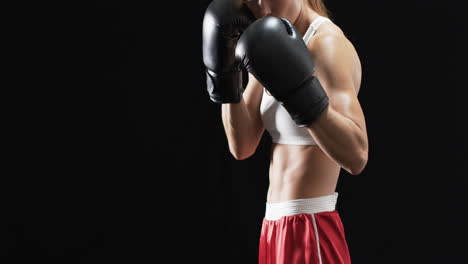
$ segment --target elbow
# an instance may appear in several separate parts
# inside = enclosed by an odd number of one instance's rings
[[[232,152],[231,150],[231,153],[236,160],[244,160],[250,157],[251,155],[252,157],[252,153],[242,152]]]
[[[244,160],[248,158],[253,155],[253,152],[248,150],[234,149],[230,149],[230,151],[233,156],[236,160]]]
[[[236,160],[244,160],[248,158],[249,156],[250,158],[250,155],[246,155],[242,156],[233,155]]]
[[[368,153],[367,151],[363,151],[363,152],[355,156],[357,157],[351,165],[348,170],[349,173],[353,175],[358,175],[362,173],[366,166],[368,161]]]

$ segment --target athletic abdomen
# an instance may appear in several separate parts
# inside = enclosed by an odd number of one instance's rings
[[[326,155],[318,146],[310,145],[296,145],[272,144],[269,174],[270,182],[267,199],[267,202],[277,202],[295,199],[309,198],[333,194],[335,191],[340,170],[340,166]]]

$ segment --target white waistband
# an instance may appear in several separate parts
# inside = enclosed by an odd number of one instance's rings
[[[288,216],[295,215],[303,213],[307,213],[312,214],[321,212],[334,211],[335,209],[338,196],[337,192],[333,193],[335,194],[330,195],[311,198],[291,200],[286,201],[282,202],[272,203],[266,203],[266,207],[265,218],[268,220],[277,220],[284,216]]]

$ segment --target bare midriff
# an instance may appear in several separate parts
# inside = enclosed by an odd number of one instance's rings
[[[271,149],[269,176],[270,182],[267,197],[267,202],[271,203],[297,199],[310,198],[334,194],[340,171],[340,166],[332,160],[316,145],[290,145],[273,143]]]

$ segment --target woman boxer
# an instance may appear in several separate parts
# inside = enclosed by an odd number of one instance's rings
[[[366,165],[368,157],[368,142],[364,115],[357,97],[361,80],[361,66],[356,50],[337,25],[327,18],[327,12],[321,0],[214,0],[208,8],[203,21],[203,57],[206,68],[208,92],[212,101],[222,104],[222,118],[231,153],[238,160],[246,159],[254,153],[265,130],[269,132],[272,138],[271,156],[269,174],[270,183],[267,196],[266,212],[262,227],[259,248],[259,263],[351,263],[349,252],[341,219],[335,208],[338,194],[335,190],[341,168],[354,175],[360,174]],[[245,90],[242,84],[242,66],[249,71],[249,80]]]

